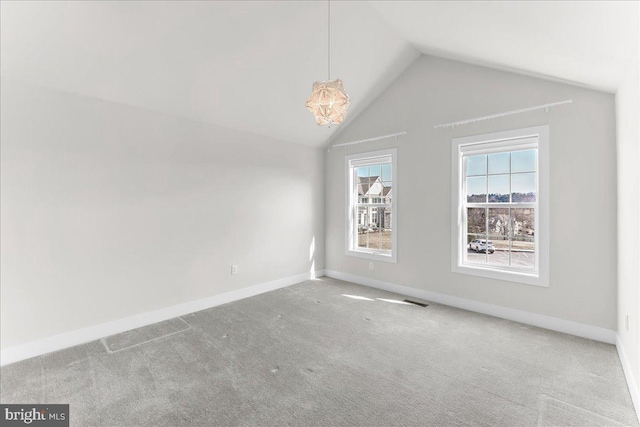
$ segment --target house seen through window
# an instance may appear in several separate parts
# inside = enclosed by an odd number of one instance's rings
[[[395,231],[394,192],[395,176],[395,150],[385,150],[385,151],[348,156],[346,168],[347,178],[347,254],[357,256],[395,262],[395,244],[396,240]]]

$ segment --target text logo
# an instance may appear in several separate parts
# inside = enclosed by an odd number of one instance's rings
[[[26,404],[0,404],[0,426],[25,426],[48,427],[69,427],[69,404],[41,404],[36,405]]]

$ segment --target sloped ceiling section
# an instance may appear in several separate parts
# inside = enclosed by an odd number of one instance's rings
[[[278,1],[256,2],[221,1],[201,2],[1,2],[1,73],[3,77],[37,85],[112,101],[311,146],[322,146],[337,128],[318,127],[304,105],[314,81],[327,79],[327,3],[311,1]],[[342,78],[352,99],[351,115],[356,115],[421,54],[367,2],[332,2],[331,78]]]
[[[522,2],[432,1],[332,1],[331,78],[342,78],[353,103],[343,126],[318,127],[304,105],[314,81],[327,79],[327,1],[267,1],[75,2],[1,2],[1,75],[6,78],[121,103],[310,146],[323,146],[379,95],[398,76],[422,53],[585,86],[613,93],[617,90],[629,61],[638,60],[631,34],[637,34],[639,2],[593,1]]]
[[[466,1],[371,1],[371,5],[416,47],[423,53],[540,77],[561,80],[567,83],[587,86],[614,94],[620,84],[626,68],[632,60],[638,61],[637,43],[638,13],[639,2],[635,1],[496,1],[487,2]]]

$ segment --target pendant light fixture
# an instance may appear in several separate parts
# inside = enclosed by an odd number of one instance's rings
[[[330,0],[328,0],[328,77],[327,81],[318,81],[313,83],[313,92],[306,102],[305,106],[313,114],[318,125],[325,125],[340,124],[344,121],[350,102],[349,96],[344,89],[341,79],[330,80],[331,31],[330,20],[331,15],[330,6]]]

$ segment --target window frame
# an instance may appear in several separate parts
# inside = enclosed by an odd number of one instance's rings
[[[544,287],[549,287],[549,125],[538,126],[464,137],[452,139],[451,224],[451,272]],[[467,249],[466,239],[467,233],[467,226],[465,209],[475,204],[466,202],[465,155],[471,155],[522,150],[526,146],[532,142],[531,138],[537,138],[537,183],[535,221],[535,244],[536,270],[532,271],[509,267],[464,263],[464,254]],[[523,203],[516,205],[509,203],[489,203],[492,208],[521,208],[531,207],[531,203]]]
[[[398,216],[397,207],[397,148],[360,153],[345,156],[345,255],[373,260],[393,263],[397,263],[398,239],[397,220]],[[383,203],[365,203],[373,207],[391,207],[392,247],[390,251],[382,250],[360,248],[355,244],[357,241],[357,215],[355,212],[356,206],[361,205],[357,193],[357,185],[354,185],[356,178],[358,166],[352,167],[351,162],[355,160],[364,160],[391,156],[391,177],[393,196],[389,203],[384,203],[385,197],[381,197]]]

